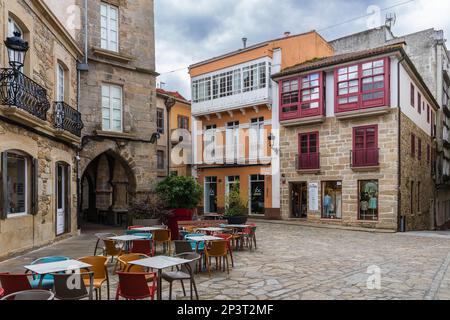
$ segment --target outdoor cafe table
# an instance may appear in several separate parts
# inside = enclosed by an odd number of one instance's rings
[[[204,228],[199,228],[195,230],[198,231],[203,231],[209,233],[217,232],[221,232],[225,230],[224,228],[214,227],[206,227]]]
[[[198,252],[198,244],[201,242],[215,241],[220,240],[224,240],[223,238],[212,236],[204,235],[206,236],[186,236],[186,239],[192,241],[196,242],[196,252]]]
[[[125,248],[124,246],[125,251],[128,251],[130,242],[134,240],[142,240],[147,238],[143,236],[129,235],[123,235],[121,236],[116,236],[110,237],[107,239],[122,242],[126,243],[125,244]]]
[[[151,232],[159,230],[166,230],[167,228],[163,226],[153,226],[151,227],[146,227],[136,228],[132,229],[135,231],[144,232]]]
[[[240,224],[229,224],[227,225],[223,225],[224,228],[239,229],[243,229],[251,227],[250,225]]]
[[[43,275],[40,277],[39,287],[41,287],[42,281],[44,277],[42,276],[44,275],[53,273],[73,271],[83,269],[87,269],[92,267],[92,265],[76,260],[65,260],[65,261],[37,264],[24,266],[25,269],[39,275]]]
[[[162,269],[173,267],[191,262],[191,260],[183,259],[174,257],[164,256],[157,256],[129,262],[130,264],[158,270],[157,300],[162,300],[162,292],[161,288],[162,284]]]

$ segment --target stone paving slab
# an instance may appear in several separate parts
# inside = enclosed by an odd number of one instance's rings
[[[258,248],[255,252],[247,250],[235,252],[235,266],[229,274],[215,270],[210,278],[206,272],[196,276],[200,299],[219,299],[223,300],[236,299],[261,300],[271,299],[308,300],[325,299],[339,300],[348,299],[356,300],[367,299],[450,299],[450,239],[446,237],[434,237],[427,232],[426,236],[410,234],[371,233],[331,229],[313,228],[295,225],[262,223],[258,223],[257,235]],[[95,246],[94,230],[87,230],[79,236],[4,262],[0,262],[0,271],[23,272],[23,266],[40,257],[52,255],[63,255],[76,258],[92,254]],[[372,274],[367,273],[369,266],[377,266],[381,273],[381,285],[379,289],[368,290],[367,281]],[[183,295],[179,284],[174,284],[174,297],[182,299]],[[111,276],[111,297],[113,297],[117,283],[117,276]],[[167,298],[169,286],[165,283],[162,297]]]

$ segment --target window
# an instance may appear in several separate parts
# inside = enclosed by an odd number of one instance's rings
[[[178,116],[178,128],[180,129],[184,129],[189,130],[189,118],[185,116]]]
[[[410,186],[410,214],[413,215],[414,213],[414,181],[411,181]]]
[[[266,69],[267,65],[265,61],[261,63],[255,64],[243,68],[243,92],[247,92],[265,88],[267,84],[267,80]]]
[[[413,84],[411,82],[410,91],[410,103],[413,108],[415,108],[415,88]]]
[[[111,131],[122,132],[122,88],[118,86],[112,85],[102,85],[102,126],[103,130],[107,131]]]
[[[421,200],[420,202],[421,194],[421,182],[418,182],[417,185],[417,212],[420,213],[421,211]]]
[[[364,180],[358,182],[359,198],[359,220],[370,221],[374,221],[378,220],[378,208],[379,188],[379,184],[377,180]]]
[[[118,52],[118,8],[114,6],[105,3],[101,3],[101,48],[107,50]]]
[[[238,159],[239,155],[239,121],[235,121],[231,122],[227,122],[226,136],[226,155],[227,163],[233,163]]]
[[[429,164],[431,160],[431,149],[429,144],[427,144],[427,164]]]
[[[205,127],[205,132],[204,137],[205,141],[206,161],[209,162],[214,162],[214,161],[216,157],[216,133],[217,125],[213,124],[215,125],[209,125]]]
[[[226,186],[225,195],[228,203],[228,197],[230,194],[232,192],[237,190],[238,192],[240,189],[240,176],[227,176],[226,179]]]
[[[252,159],[260,158],[265,156],[265,133],[264,128],[265,122],[264,117],[255,118],[251,119],[250,128],[250,157]]]
[[[427,104],[427,123],[430,123],[430,106],[431,105]]]
[[[287,80],[280,83],[281,91],[281,120],[285,120],[302,117],[315,116],[323,114],[323,86],[322,73],[314,73],[312,74],[306,75],[299,78]]]
[[[389,97],[388,91],[389,85],[389,69],[388,58],[377,60],[354,65],[337,68],[335,72],[336,90],[336,112],[343,112],[366,108],[377,107],[388,105]]]
[[[420,138],[418,138],[418,160],[421,161],[422,159],[422,142]]]
[[[15,32],[19,32],[21,35],[22,40],[24,37],[24,33],[22,29],[18,24],[12,17],[8,17],[8,37],[13,37]],[[20,52],[18,57],[21,59],[22,57]],[[23,72],[23,66],[20,71]]]
[[[59,62],[57,65],[57,86],[56,91],[57,89],[56,97],[56,101],[61,102],[65,100],[65,75],[65,71],[63,67]]]
[[[12,153],[8,152],[6,157],[7,161],[6,168],[6,190],[7,204],[6,211],[7,215],[26,214],[28,213],[28,198],[29,192],[28,187],[29,183],[28,179],[29,173],[28,166],[29,168],[29,162],[27,157],[20,154]]]
[[[164,170],[165,168],[165,152],[162,150],[157,150],[157,169],[160,170]]]
[[[164,109],[160,108],[157,108],[157,132],[161,134],[165,133],[164,132],[164,126],[165,128],[164,121]]]
[[[378,166],[379,164],[378,134],[378,129],[377,124],[373,126],[358,127],[353,129],[353,141],[352,162],[352,167],[363,167]]]
[[[435,125],[436,123],[435,114],[432,110],[431,113],[431,135],[432,137],[436,137],[436,129]]]
[[[216,213],[217,211],[217,177],[205,177],[204,184],[205,184],[204,189],[204,209],[205,213]]]
[[[229,96],[240,93],[241,89],[241,69],[237,69],[232,71],[227,72],[217,75],[212,78],[213,95],[213,99],[221,98],[224,97]]]
[[[421,114],[422,102],[422,97],[420,93],[420,92],[417,93],[418,103],[418,113]]]
[[[192,91],[193,98],[193,102],[196,103],[202,102],[206,101],[211,100],[211,77],[206,78],[193,81],[193,93]]]
[[[450,107],[449,103],[450,99],[450,89],[445,82],[443,85],[443,105],[449,107]]]
[[[411,134],[411,157],[413,157],[414,159],[415,155],[415,135],[413,134]]]
[[[313,133],[303,133],[299,135],[299,155],[297,167],[298,170],[303,170],[318,169],[320,168],[319,153],[319,135],[318,131]]]
[[[327,219],[342,219],[342,181],[332,181],[330,182],[323,182],[322,185],[322,218]]]

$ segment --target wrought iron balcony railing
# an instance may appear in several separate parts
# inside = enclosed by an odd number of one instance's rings
[[[379,166],[379,153],[380,149],[376,148],[365,148],[363,149],[353,150],[350,152],[351,158],[351,163],[353,168],[370,167],[375,167]]]
[[[47,98],[47,90],[26,76],[22,73],[16,70],[3,68],[4,69],[0,69],[0,104],[16,107],[23,110],[40,119],[45,120],[47,119],[47,112],[50,108],[50,104]]]
[[[54,102],[54,127],[60,130],[65,130],[79,137],[81,136],[81,130],[83,129],[84,125],[81,118],[81,113],[76,110],[64,102]]]
[[[320,169],[320,153],[307,153],[305,154],[300,154],[296,156],[296,169],[300,171],[303,170],[316,170]]]

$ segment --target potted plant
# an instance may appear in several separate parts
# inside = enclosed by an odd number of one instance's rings
[[[228,221],[229,224],[246,224],[248,217],[248,207],[242,199],[240,195],[240,192],[238,188],[233,188],[230,192],[227,198],[227,203],[224,216]]]
[[[166,203],[168,208],[172,209],[173,215],[169,218],[169,222],[168,224],[172,232],[173,239],[178,239],[178,228],[177,221],[188,221],[192,220],[194,212],[201,198],[202,191],[200,186],[194,178],[190,177],[179,176],[171,175],[156,185],[156,192]]]
[[[170,210],[167,210],[165,201],[156,193],[152,193],[144,200],[137,200],[133,201],[130,207],[129,212],[132,219],[132,224],[135,225],[148,226],[152,226],[167,222],[167,218],[170,214]]]

